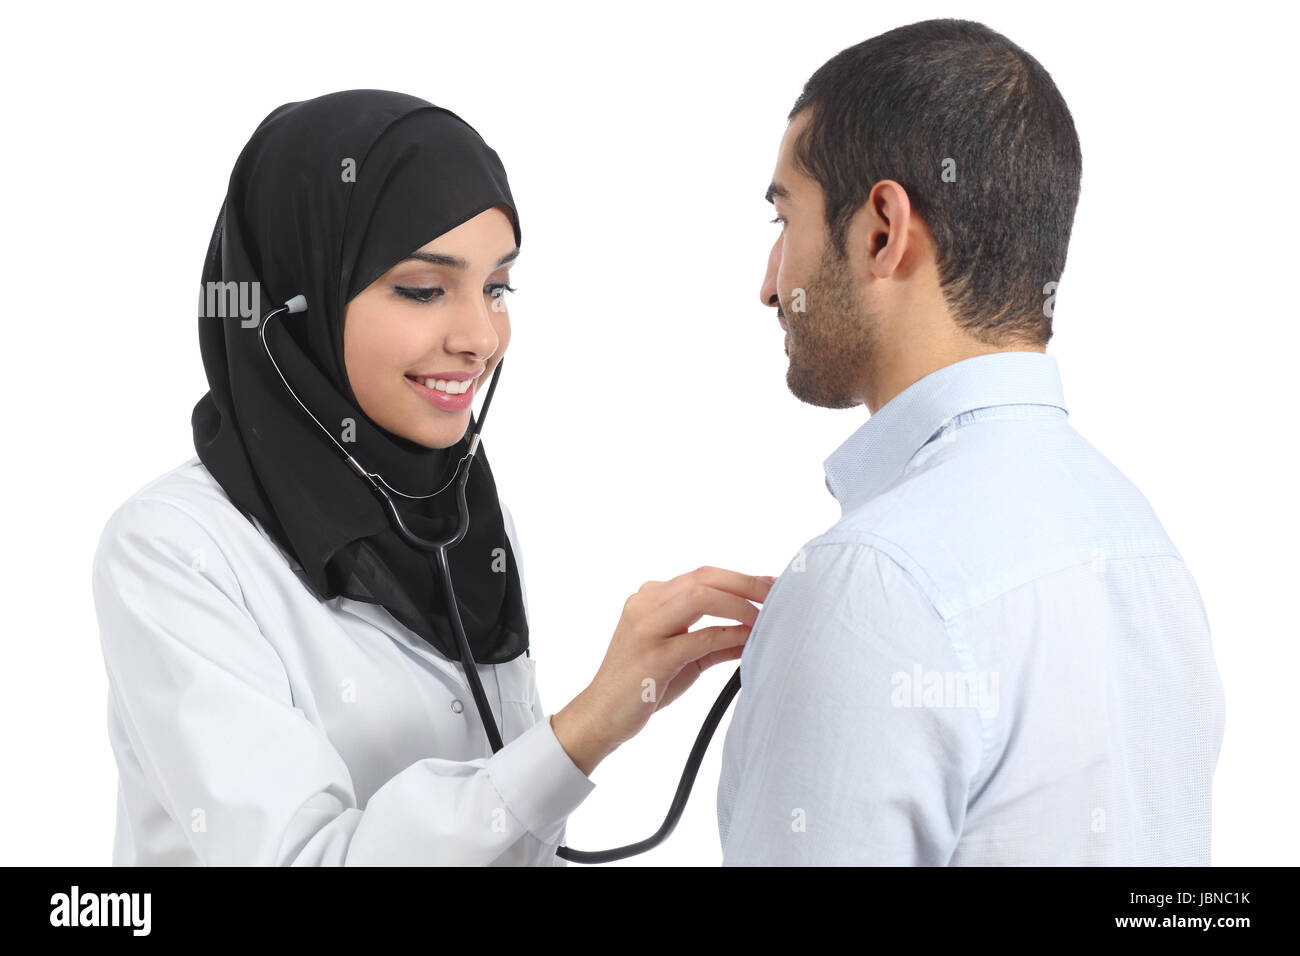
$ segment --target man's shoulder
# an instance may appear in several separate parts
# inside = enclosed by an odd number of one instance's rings
[[[946,613],[958,613],[995,595],[1070,567],[1106,558],[1179,554],[1145,496],[1111,461],[1069,425],[989,420],[935,439],[914,456],[896,482],[845,515],[815,543],[868,545],[890,556],[931,592],[930,598]]]

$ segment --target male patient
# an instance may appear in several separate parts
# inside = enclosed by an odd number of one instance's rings
[[[825,460],[826,487],[841,505],[842,518],[803,547],[773,586],[743,651],[741,695],[725,743],[717,809],[725,865],[1209,864],[1212,780],[1222,738],[1225,705],[1200,594],[1185,563],[1142,493],[1069,423],[1056,359],[1045,352],[1079,192],[1081,153],[1070,112],[1047,71],[1024,50],[977,22],[938,19],[897,29],[842,51],[811,76],[789,116],[768,195],[782,230],[771,252],[760,297],[787,330],[788,386],[801,401],[833,409],[865,404],[871,417]]]

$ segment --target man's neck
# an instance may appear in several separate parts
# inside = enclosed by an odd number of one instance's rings
[[[870,372],[864,402],[872,414],[914,383],[937,370],[971,357],[998,352],[1017,351],[1047,352],[1043,346],[994,346],[962,335],[936,341],[907,343],[889,351]]]

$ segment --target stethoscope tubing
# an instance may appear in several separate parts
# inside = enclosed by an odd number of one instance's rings
[[[259,334],[267,355],[288,392],[342,453],[346,461],[380,497],[396,530],[409,544],[435,555],[460,653],[462,666],[493,753],[499,752],[504,745],[480,678],[459,611],[447,552],[463,540],[468,532],[470,519],[466,497],[466,486],[504,359],[498,360],[466,454],[458,462],[452,479],[438,491],[426,496],[402,495],[406,497],[433,497],[454,482],[457,487],[458,524],[455,533],[445,540],[433,541],[417,535],[407,526],[389,493],[391,488],[382,477],[365,469],[334,437],[296,394],[275,361],[265,336],[269,320],[281,312],[301,312],[307,309],[306,299],[300,294],[266,315],[259,324]],[[710,710],[697,736],[684,768],[667,815],[655,834],[635,843],[602,851],[582,851],[563,846],[556,847],[556,855],[568,861],[589,864],[609,862],[640,854],[662,843],[673,831],[684,810],[704,755],[718,725],[741,685],[741,670],[738,666]]]

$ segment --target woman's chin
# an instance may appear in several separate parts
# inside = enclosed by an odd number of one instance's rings
[[[456,414],[455,419],[459,421],[459,427],[452,429],[445,428],[422,430],[414,434],[403,434],[408,440],[432,449],[448,448],[462,440],[469,425],[469,414],[467,409],[464,413]]]
[[[430,407],[424,400],[418,400],[414,406],[403,402],[399,409],[388,409],[388,414],[379,420],[369,415],[370,420],[387,432],[411,443],[432,449],[444,449],[455,445],[463,439],[470,425],[472,405],[456,411]]]

